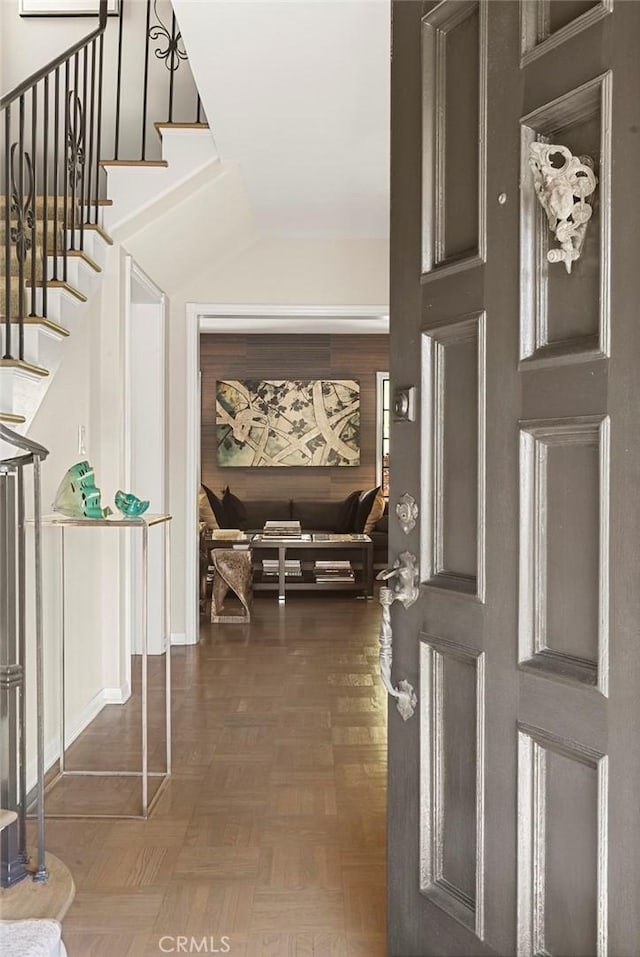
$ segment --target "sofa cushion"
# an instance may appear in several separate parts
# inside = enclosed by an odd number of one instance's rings
[[[378,487],[371,509],[365,523],[364,530],[364,534],[370,534],[375,529],[377,522],[383,517],[386,501],[381,487]]]
[[[226,528],[223,501],[209,488],[203,484],[200,486],[199,503],[200,521],[205,521],[210,528]]]
[[[300,521],[303,530],[328,531],[336,532],[339,528],[339,524],[343,503],[329,500],[313,501],[299,501],[293,500],[291,519]]]
[[[354,524],[359,498],[362,490],[354,490],[341,504],[341,510],[335,531],[339,533],[350,533],[354,531]]]
[[[201,485],[198,496],[199,518],[200,525],[210,529],[219,529],[219,524],[209,502],[205,489]]]
[[[280,500],[248,500],[243,503],[245,508],[247,527],[248,529],[259,530],[264,528],[265,522],[270,521],[288,521],[291,517],[291,502],[287,499]]]
[[[353,531],[357,533],[364,532],[369,516],[376,503],[376,498],[381,488],[377,487],[362,492],[359,497],[356,512]],[[382,513],[380,511],[380,518]]]
[[[246,530],[248,529],[247,518],[247,513],[245,503],[231,492],[228,486],[224,489],[222,500],[224,511],[225,523],[225,527]]]

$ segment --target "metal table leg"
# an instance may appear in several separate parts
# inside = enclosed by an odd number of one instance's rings
[[[278,568],[279,590],[278,599],[279,603],[283,603],[286,601],[285,590],[285,564],[286,546],[280,545],[278,548]]]
[[[143,527],[142,550],[142,614],[143,618],[142,629],[142,669],[141,682],[142,704],[142,816],[147,819],[148,813],[148,704],[147,700],[148,694],[148,630],[149,626],[148,605],[148,528],[145,523]]]
[[[171,711],[171,644],[170,621],[170,589],[171,585],[170,568],[170,523],[166,522],[164,526],[165,566],[164,624],[165,644],[165,708],[166,730],[166,771],[167,775],[171,773],[171,722],[172,718]]]

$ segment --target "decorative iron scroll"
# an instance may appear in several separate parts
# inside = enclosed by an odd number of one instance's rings
[[[174,72],[180,66],[180,61],[189,59],[182,42],[181,32],[169,31],[158,12],[157,5],[157,0],[153,0],[154,13],[158,23],[149,28],[148,37],[152,41],[165,40],[166,47],[158,46],[154,51],[156,58],[164,61],[165,66],[170,72]]]
[[[71,90],[68,95],[68,109],[69,123],[67,131],[67,167],[70,189],[74,189],[83,177],[85,162],[84,121],[84,112],[82,103],[75,91]]]
[[[548,144],[536,141],[530,144],[529,164],[533,174],[535,191],[548,219],[549,225],[561,247],[547,251],[548,262],[564,262],[567,273],[571,272],[572,263],[580,258],[588,223],[592,215],[592,208],[585,199],[594,193],[598,180],[593,170],[594,164],[591,157],[584,155],[576,158],[566,146]]]
[[[31,247],[31,240],[29,233],[34,225],[34,208],[35,190],[32,161],[29,153],[23,150],[20,159],[26,173],[26,182],[22,184],[22,196],[20,195],[19,178],[16,167],[16,152],[18,147],[18,143],[13,143],[10,152],[11,184],[11,211],[16,220],[16,225],[11,227],[10,232],[11,241],[15,246],[17,259],[23,264]]]

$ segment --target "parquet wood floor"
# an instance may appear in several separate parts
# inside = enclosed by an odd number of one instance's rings
[[[270,597],[255,600],[252,625],[203,625],[199,646],[173,649],[174,773],[149,821],[49,821],[47,847],[72,869],[78,894],[62,926],[69,957],[142,957],[177,951],[177,936],[207,940],[207,953],[222,952],[226,936],[231,957],[382,957],[385,951],[386,698],[377,678],[379,604],[343,596],[293,596],[283,608]],[[129,760],[138,741],[137,698],[122,707],[109,705],[80,737],[69,755],[86,766]],[[101,804],[123,800],[113,781],[102,779]],[[151,702],[152,721],[162,721],[158,695]],[[56,800],[76,800],[68,794]]]

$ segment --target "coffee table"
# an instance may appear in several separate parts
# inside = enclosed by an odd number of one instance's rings
[[[297,590],[354,591],[359,592],[367,599],[373,598],[373,541],[368,535],[358,534],[308,533],[299,538],[276,537],[259,534],[251,536],[251,551],[276,551],[278,559],[278,573],[277,581],[254,571],[253,591],[278,591],[278,601],[284,604],[287,592]],[[316,582],[313,571],[314,564],[312,560],[304,560],[304,551],[322,552],[326,558],[335,556],[345,560],[350,554],[358,557],[359,565],[354,569],[355,575],[354,581],[342,582],[338,581]],[[285,559],[292,552],[301,557],[302,576],[293,578],[285,576]]]

